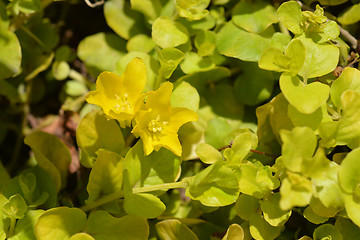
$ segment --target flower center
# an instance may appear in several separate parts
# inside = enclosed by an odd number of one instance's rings
[[[159,114],[156,118],[156,119],[151,120],[148,125],[148,130],[153,133],[160,133],[163,129],[164,126],[168,125],[168,122],[166,121],[162,121],[160,120],[160,116]]]
[[[119,112],[124,112],[131,113],[132,107],[130,103],[129,101],[128,103],[128,95],[127,93],[122,96],[120,96],[116,94],[114,95],[115,101],[113,108],[114,112],[117,114],[121,113]]]

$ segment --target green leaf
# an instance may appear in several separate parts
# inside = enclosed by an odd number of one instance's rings
[[[216,35],[214,32],[205,30],[204,31],[200,31],[195,37],[194,42],[194,44],[197,49],[197,51],[198,55],[202,57],[207,56],[213,55],[214,52],[216,47],[215,45],[215,41]]]
[[[280,199],[280,208],[284,210],[289,210],[296,206],[302,207],[308,205],[311,199],[313,190],[311,181],[304,177],[296,173],[292,173],[288,171],[285,178],[283,180],[280,189],[281,198]]]
[[[188,83],[186,82],[182,82],[178,84],[177,84],[171,95],[171,103],[172,107],[184,107],[192,110],[196,112],[199,108],[200,101],[200,97],[199,94],[196,89]]]
[[[0,80],[3,79],[10,77],[15,74],[19,72],[22,59],[22,55],[21,48],[19,41],[17,37],[13,32],[9,31],[5,28],[0,28],[0,53],[1,51],[0,58]],[[0,21],[2,21],[1,18]]]
[[[123,190],[124,188],[124,209],[128,214],[141,217],[148,218],[155,218],[161,215],[165,211],[166,207],[162,201],[154,195],[147,193],[133,193],[131,183],[130,183],[127,170],[125,169],[123,173],[124,177],[123,181],[124,183]]]
[[[286,168],[294,172],[303,172],[303,163],[307,158],[311,158],[315,151],[317,144],[317,138],[314,133],[310,128],[306,127],[297,127],[292,130],[293,131],[283,130],[280,133],[281,139],[283,143],[282,148],[282,154],[281,158]]]
[[[65,79],[69,76],[70,68],[69,64],[65,61],[55,61],[52,66],[52,72],[55,78],[55,79],[60,80],[60,81]]]
[[[280,22],[288,29],[293,33],[295,34],[299,34],[303,33],[303,31],[300,26],[300,22],[301,22],[303,15],[302,17],[301,6],[295,1],[289,1],[284,3],[278,8],[277,12]]]
[[[139,52],[143,52],[147,53],[151,51],[155,48],[155,44],[153,40],[148,35],[142,34],[138,34],[129,39],[126,44],[126,48],[128,52],[136,51]]]
[[[81,41],[78,47],[77,53],[79,58],[85,63],[88,70],[92,76],[97,77],[101,71],[114,71],[116,62],[124,55],[126,51],[125,46],[126,44],[124,40],[114,34],[110,33],[98,33],[93,35],[88,36]],[[115,1],[107,1],[105,5],[113,3]]]
[[[300,112],[305,114],[309,114],[314,112],[320,107],[325,104],[329,96],[330,90],[329,86],[319,82],[314,82],[309,84],[305,84],[296,76],[292,76],[284,72],[280,77],[279,83],[281,90],[286,98],[289,102],[291,104]]]
[[[10,5],[16,13],[16,14],[20,14],[18,13],[21,12],[25,14],[32,14],[41,10],[42,9],[41,2],[40,0],[14,0],[16,1],[12,1]]]
[[[280,208],[280,203],[279,205],[280,197],[280,193],[275,193],[263,199],[260,203],[261,209],[263,212],[264,219],[271,225],[276,227],[277,226],[283,226],[287,221],[293,212],[290,210],[285,211]]]
[[[209,12],[206,9],[210,3],[210,0],[200,0],[196,1],[190,0],[177,0],[176,3],[176,8],[180,16],[186,18],[191,21],[194,20],[198,20],[203,18],[208,15]]]
[[[325,206],[324,205],[319,198],[315,197],[313,197],[310,202],[310,206],[312,211],[319,216],[325,217],[327,218],[331,218],[335,216],[338,213],[339,209],[334,206],[335,205],[327,207]]]
[[[149,227],[146,219],[135,216],[127,215],[120,218],[114,217],[105,211],[100,210],[91,213],[88,219],[85,231],[96,239],[107,240],[114,240],[119,239],[120,235],[122,240],[144,240],[148,239],[149,231]]]
[[[335,5],[339,5],[348,1],[349,0],[319,0],[319,2],[323,5],[328,5],[332,6]]]
[[[259,162],[251,163],[253,162],[246,162],[240,166],[241,173],[239,182],[240,186],[240,190],[241,192],[252,196],[260,199],[260,198],[264,197],[264,194],[268,193],[275,188],[279,187],[279,183],[278,179],[273,176],[268,166],[264,166]]]
[[[306,57],[306,49],[304,45],[303,45],[301,41],[295,39],[289,43],[285,50],[284,55],[279,49],[271,47],[265,50],[261,57],[259,61],[259,67],[263,69],[281,72],[289,72],[293,76],[297,75],[302,68],[304,64]]]
[[[189,52],[185,54],[185,60],[181,62],[180,66],[182,71],[186,74],[190,74],[195,72],[204,71],[210,70],[216,66],[215,64],[210,58],[204,57],[199,56],[197,53],[193,52]]]
[[[341,217],[337,217],[336,219],[335,226],[338,230],[339,229],[343,237],[343,239],[356,239],[359,235],[360,237],[360,228],[355,225],[352,221],[346,218]]]
[[[185,55],[183,52],[175,48],[167,48],[161,49],[157,48],[157,52],[161,68],[162,73],[165,78],[170,78],[174,71],[182,60],[184,59]]]
[[[147,18],[151,20],[155,20],[160,14],[162,8],[161,3],[159,0],[132,0],[130,1],[131,5],[131,9],[136,10],[144,14]]]
[[[313,212],[312,207],[308,206],[304,211],[303,214],[306,219],[310,222],[316,224],[320,224],[325,222],[330,218],[326,217],[320,216]]]
[[[270,240],[274,239],[279,235],[281,231],[281,227],[276,227],[272,226],[264,220],[264,219],[260,214],[256,213],[255,213],[253,214],[252,214],[249,221],[250,229],[251,236],[257,240]]]
[[[326,207],[334,207],[340,209],[344,207],[343,191],[339,185],[338,174],[339,165],[333,162],[330,162],[330,166],[325,172],[323,169],[322,173],[323,177],[321,178],[316,178],[316,191],[315,195],[319,198],[322,204]]]
[[[241,226],[237,224],[234,224],[230,225],[226,232],[225,236],[221,239],[224,240],[244,240],[244,232]]]
[[[234,90],[233,85],[220,83],[211,88],[207,88],[203,94],[200,92],[202,91],[197,88],[200,93],[204,96],[207,102],[211,107],[213,112],[219,117],[225,118],[230,122],[237,122],[239,123],[244,115],[244,105],[237,101]],[[226,145],[230,142],[226,139],[222,139],[225,140],[224,145]],[[213,73],[216,74],[221,72],[213,71],[215,72],[208,72],[209,74]],[[231,125],[235,128],[235,124]],[[231,140],[236,136],[233,136]],[[222,147],[221,145],[217,147]],[[209,77],[207,80],[209,81]]]
[[[360,21],[360,15],[358,14],[360,10],[360,3],[359,3],[352,6],[340,15],[337,19],[338,22],[344,25],[348,25],[353,24],[359,21]]]
[[[122,188],[123,178],[122,174],[123,170],[124,160],[121,156],[116,153],[107,150],[101,149],[98,152],[98,156],[94,164],[89,176],[89,180],[87,185],[87,189],[89,197],[85,203],[90,204],[95,201],[99,198],[105,195],[120,191]]]
[[[319,77],[331,72],[337,67],[339,59],[339,48],[335,46],[330,43],[324,43],[320,44],[316,43],[310,38],[309,38],[304,35],[297,37],[296,39],[300,40],[306,49],[306,57],[305,62],[302,68],[298,74],[305,79]]]
[[[125,0],[108,0],[104,5],[104,15],[107,23],[110,28],[121,37],[127,40],[136,35],[145,32],[144,22],[141,14],[137,12],[130,9],[129,2]],[[106,69],[109,70],[111,69]]]
[[[217,149],[222,147],[228,145],[232,139],[232,135],[231,134],[233,131],[233,127],[225,119],[221,118],[214,118],[208,122],[208,124],[207,128],[205,132],[205,142]]]
[[[77,234],[72,235],[70,239],[71,240],[95,240],[95,238],[94,238],[90,235],[86,233],[75,233]]]
[[[202,31],[211,29],[215,26],[216,22],[214,18],[211,14],[208,14],[207,16],[199,20],[188,20],[185,18],[180,18],[176,20],[176,21],[180,23],[188,29],[190,37],[191,36],[193,36]]]
[[[25,215],[28,209],[25,201],[21,196],[20,194],[16,194],[16,195],[11,196],[7,202],[4,205],[2,210],[5,215],[10,218],[22,219]]]
[[[221,162],[216,162],[189,179],[189,185],[186,191],[186,196],[190,197],[192,200],[196,200],[200,201],[203,205],[208,206],[225,206],[231,204],[235,202],[239,194],[239,183],[236,175],[233,170],[228,167]]]
[[[152,26],[152,37],[155,43],[161,47],[162,48],[167,48],[174,47],[178,46],[187,42],[189,38],[187,29],[181,24],[182,23],[172,21],[170,18],[166,17],[158,17],[154,22]]]
[[[144,156],[143,147],[142,141],[138,141],[129,151],[125,157],[124,168],[128,170],[131,186],[140,187],[168,183],[176,181],[179,176],[180,172],[180,161],[179,157],[174,154],[170,151],[162,147],[158,152],[154,152],[148,156]]]
[[[30,201],[31,206],[33,207],[37,205],[43,205],[46,209],[49,208],[55,207],[57,200],[57,194],[55,184],[52,178],[49,174],[49,173],[39,166],[35,166],[35,167],[28,169],[21,174],[27,175],[28,174],[33,174],[36,178],[35,183],[36,181],[36,186],[33,193],[32,197],[32,201]],[[43,198],[46,197],[46,199]]]
[[[266,3],[267,2],[259,1],[254,2],[240,1],[234,8],[232,12],[232,20],[234,24],[250,32],[255,33],[260,33],[264,31],[268,27],[274,23],[278,23],[278,17],[277,17],[275,8],[271,5]]]
[[[288,116],[291,120],[295,127],[308,127],[315,131],[317,130],[322,122],[329,122],[332,120],[327,112],[327,105],[325,104],[319,108],[312,113],[309,114],[305,114],[300,112],[292,105],[288,105]]]
[[[66,240],[70,239],[72,235],[82,231],[85,229],[86,223],[87,218],[85,213],[81,210],[77,208],[57,207],[46,211],[41,215],[35,225],[34,231],[37,240],[49,240],[54,239],[54,236],[59,239]]]
[[[25,174],[21,174],[19,177],[19,184],[22,192],[23,192],[26,201],[31,202],[32,198],[32,196],[34,193],[35,188],[36,184],[36,178],[34,174],[32,173],[29,173]]]
[[[351,194],[354,190],[357,185],[360,184],[360,175],[358,174],[360,170],[360,167],[358,163],[358,159],[360,158],[360,148],[357,148],[349,153],[341,163],[340,168],[338,174],[339,179],[339,183],[341,187],[346,193]]]
[[[45,132],[40,131],[36,131],[26,136],[24,140],[25,144],[29,145],[34,153],[38,165],[48,172],[51,176],[55,183],[57,191],[61,189],[66,186],[68,171],[71,161],[71,156],[68,148],[60,139],[53,135]]]
[[[237,27],[231,22],[227,22],[221,29],[217,34],[216,39],[216,45],[219,52],[225,56],[232,57],[240,59],[244,61],[258,61],[265,49],[267,49],[270,45],[271,40],[260,35],[248,32]]]
[[[87,94],[89,90],[88,89],[85,84],[85,83],[80,82],[76,80],[68,80],[70,81],[66,81],[65,85],[63,87],[64,90],[67,95],[74,97],[82,96]]]
[[[200,143],[196,148],[195,152],[199,157],[201,161],[207,164],[212,164],[218,161],[222,161],[223,159],[223,157],[221,153],[216,149],[210,145],[205,143]]]
[[[145,88],[144,90],[147,91],[155,90],[157,88],[156,84],[158,77],[158,71],[160,67],[158,61],[148,54],[143,52],[140,52],[132,51],[123,56],[116,62],[116,66],[115,67],[114,72],[120,76],[124,74],[126,67],[130,61],[134,59],[135,58],[140,58],[144,61],[146,69],[147,78]]]
[[[347,145],[352,149],[360,147],[360,128],[357,127],[360,121],[360,111],[358,111],[360,107],[360,94],[352,90],[346,90],[341,96],[341,104],[342,114],[340,120],[331,122],[326,122],[321,124],[319,130],[320,135],[323,139],[324,143],[323,144],[327,146],[340,145]]]
[[[87,167],[92,167],[94,163],[97,156],[97,151],[100,149],[105,149],[116,153],[121,154],[125,144],[123,139],[121,130],[115,120],[111,119],[108,120],[100,110],[96,110],[88,113],[85,117],[83,117],[78,126],[76,134],[77,143],[81,150],[80,160],[81,164]]]
[[[251,154],[250,151],[252,149],[256,149],[257,147],[257,136],[252,132],[248,129],[243,129],[243,131],[233,140],[231,148],[228,148],[224,150],[224,156],[230,164],[240,164],[247,156]]]
[[[198,240],[198,237],[185,225],[178,220],[176,219],[168,219],[170,220],[165,220],[157,223],[156,226],[156,230],[161,240],[180,239],[194,240]]]
[[[234,88],[235,96],[240,102],[250,106],[254,106],[259,104],[268,99],[271,95],[273,90],[274,84],[275,79],[273,73],[260,69],[257,65],[257,63],[247,62],[240,62],[241,72],[237,78],[234,84]]]
[[[359,93],[360,93],[360,71],[355,68],[347,67],[342,71],[342,74],[332,83],[331,88],[331,93],[330,91],[332,101],[336,107],[340,107],[341,105],[341,95],[347,90],[353,90]]]
[[[337,240],[342,240],[343,238],[341,234],[338,229],[334,226],[330,224],[324,224],[315,229],[314,233],[313,234],[313,239],[316,240],[328,239]]]
[[[252,196],[245,194],[240,194],[240,195],[237,200],[235,205],[235,209],[236,213],[238,216],[246,221],[249,221],[251,215],[257,212],[260,206],[259,201],[260,200]]]
[[[37,210],[30,210],[26,212],[25,217],[17,221],[15,229],[15,232],[13,236],[9,238],[6,239],[10,240],[21,240],[25,239],[30,240],[36,240],[36,238],[34,232],[34,226],[37,221],[42,213],[45,211],[41,209]]]

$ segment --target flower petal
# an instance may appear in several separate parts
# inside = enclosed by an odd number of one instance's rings
[[[188,122],[193,121],[197,121],[198,119],[199,118],[197,113],[189,109],[180,107],[175,107],[177,108],[172,108],[168,114],[166,114],[166,116],[169,122],[169,124],[166,129],[170,132],[177,132],[182,125]]]
[[[128,94],[128,100],[134,105],[140,95],[141,95],[144,88],[146,84],[147,77],[145,64],[141,58],[134,58],[134,59],[130,61],[126,67],[126,68],[123,75],[123,91]]]
[[[171,104],[170,101],[173,88],[173,84],[170,82],[166,82],[160,86],[156,91],[153,91],[149,93],[146,101],[146,105],[150,108],[157,112],[166,112],[171,108]]]
[[[153,144],[155,150],[157,151],[162,147],[164,147],[171,151],[178,156],[181,156],[182,152],[182,147],[178,138],[178,135],[176,134],[168,134],[160,137],[158,141],[154,141]]]

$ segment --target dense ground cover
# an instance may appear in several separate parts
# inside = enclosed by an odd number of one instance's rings
[[[139,239],[360,239],[360,73],[358,69],[360,5],[359,0],[279,1],[197,0],[108,0],[102,1],[0,0],[0,239]]]

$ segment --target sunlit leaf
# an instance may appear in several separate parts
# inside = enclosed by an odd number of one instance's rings
[[[280,87],[284,95],[289,102],[300,112],[305,114],[309,114],[314,112],[320,107],[325,104],[329,96],[330,90],[329,86],[319,82],[314,82],[306,85],[296,76],[292,76],[285,73],[280,76]]]
[[[100,210],[91,213],[87,221],[87,225],[85,231],[95,238],[93,239],[113,240],[118,239],[121,235],[121,239],[128,240],[144,240],[148,239],[149,231],[149,227],[146,219],[140,217],[129,215],[124,216],[120,218],[113,217],[112,215],[105,211]]]
[[[147,218],[154,218],[159,216],[165,211],[166,207],[160,199],[153,195],[149,193],[133,193],[133,190],[129,180],[127,170],[124,170],[124,178],[123,180],[124,184],[123,188],[124,194],[124,209],[128,214],[140,217]]]
[[[249,223],[250,227],[250,232],[252,237],[257,240],[270,240],[274,239],[280,234],[281,228],[282,227],[276,227],[272,226],[268,223],[265,220],[260,214],[256,213],[255,213],[251,215]]]
[[[98,151],[98,156],[94,164],[90,174],[88,183],[87,188],[89,195],[87,202],[89,204],[93,202],[100,197],[109,194],[120,191],[122,188],[123,176],[122,176],[124,160],[121,156],[116,153],[106,150],[102,149]]]
[[[241,29],[231,22],[227,22],[221,29],[217,34],[216,41],[216,46],[220,53],[226,56],[240,59],[244,61],[259,61],[260,57],[264,50],[270,46],[270,39],[266,38],[254,33],[251,33]]]
[[[291,210],[285,211],[281,209],[279,203],[280,199],[280,195],[279,193],[275,193],[262,200],[260,204],[261,208],[262,209],[264,218],[270,225],[275,226],[283,226],[287,220],[288,220],[292,213],[292,211]]]
[[[190,178],[189,182],[189,186],[186,190],[186,195],[192,199],[199,201],[206,206],[223,206],[231,204],[235,202],[239,194],[239,183],[236,175],[233,170],[228,167],[221,162],[217,162],[211,165],[194,176]]]
[[[188,32],[187,30],[181,23],[172,21],[170,18],[166,17],[158,17],[154,22],[152,26],[152,37],[155,43],[161,47],[162,48],[166,48],[175,47],[185,43],[188,41]]]
[[[66,186],[68,171],[69,166],[71,162],[71,156],[69,150],[65,144],[58,138],[54,135],[44,132],[40,131],[36,131],[26,136],[24,142],[31,147],[37,161],[38,165],[48,172],[53,179],[56,184],[57,191]]]
[[[269,26],[274,23],[278,22],[278,18],[274,7],[267,3],[262,1],[250,2],[244,1],[240,1],[234,8],[232,12],[232,21],[238,26],[250,32],[256,33],[260,33],[266,29]]]
[[[54,235],[55,236],[64,240],[68,240],[72,235],[84,230],[86,223],[86,214],[78,208],[58,207],[46,211],[41,215],[35,225],[35,231],[36,239],[41,240],[49,240],[54,239]]]
[[[97,110],[89,113],[81,120],[77,129],[77,142],[81,150],[80,160],[83,165],[87,167],[92,167],[97,156],[97,152],[100,148],[108,150],[120,154],[124,146],[124,141],[120,127],[117,124],[115,120],[111,119],[108,120],[101,111]]]
[[[170,220],[165,220],[157,223],[156,226],[156,230],[161,240],[179,239],[198,240],[198,237],[185,225],[178,220],[174,219],[168,219]]]

